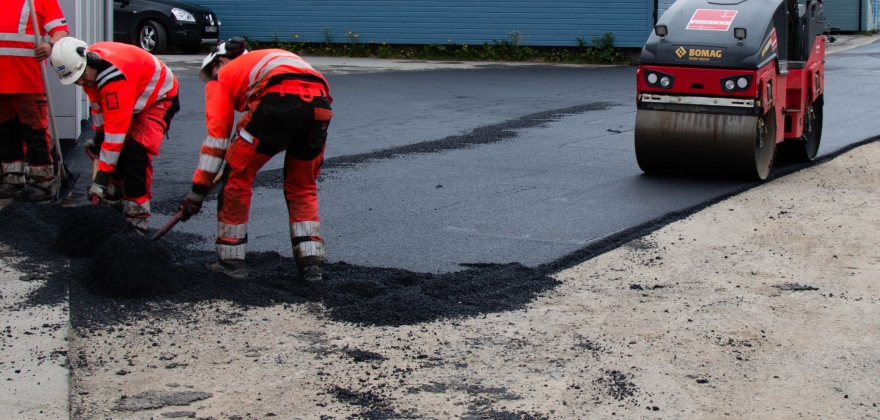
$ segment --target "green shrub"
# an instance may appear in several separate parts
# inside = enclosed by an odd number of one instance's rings
[[[368,43],[361,43],[359,34],[349,30],[345,35],[347,43],[334,43],[332,33],[329,27],[322,27],[322,36],[325,42],[317,43],[300,42],[298,34],[294,34],[292,40],[281,41],[274,32],[269,42],[248,42],[251,49],[270,48],[282,48],[304,56],[374,57],[388,59],[456,60],[465,61],[503,61],[590,64],[619,64],[628,62],[627,56],[622,49],[614,47],[614,39],[610,31],[593,38],[591,43],[578,36],[573,47],[533,47],[521,45],[523,34],[518,31],[511,31],[507,39],[484,42],[480,45],[459,45],[449,40],[447,44],[409,45],[390,45],[384,42],[377,44],[372,41]]]

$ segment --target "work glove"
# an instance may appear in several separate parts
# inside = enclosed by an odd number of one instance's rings
[[[103,143],[105,135],[103,131],[97,131],[94,137],[89,139],[84,142],[83,147],[86,153],[91,160],[97,160],[100,155],[101,144]]]
[[[181,221],[187,221],[191,217],[199,213],[201,209],[205,196],[194,192],[190,191],[177,207],[177,209],[181,214]]]
[[[97,203],[101,200],[105,198],[106,192],[110,182],[110,174],[103,171],[98,171],[87,193],[88,197],[93,203]]]

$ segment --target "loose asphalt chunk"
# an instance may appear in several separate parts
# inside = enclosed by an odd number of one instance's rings
[[[167,391],[151,390],[132,396],[123,396],[117,403],[113,410],[122,411],[137,411],[160,408],[167,406],[186,406],[193,402],[208,399],[214,395],[210,393],[195,391]]]

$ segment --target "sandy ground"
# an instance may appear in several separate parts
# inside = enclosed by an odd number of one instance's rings
[[[0,418],[21,420],[30,419],[57,419],[66,418],[69,411],[68,396],[68,350],[69,316],[67,302],[54,305],[21,306],[30,293],[41,286],[44,280],[17,270],[9,265],[17,260],[9,257],[8,246],[0,245],[0,280]]]
[[[220,301],[201,304],[187,318],[145,319],[96,331],[73,331],[71,349],[77,367],[72,374],[72,407],[75,419],[211,418],[216,419],[309,418],[657,418],[880,418],[880,283],[876,280],[880,261],[880,196],[877,185],[880,144],[873,142],[820,165],[762,185],[554,276],[562,283],[520,311],[399,327],[369,327],[328,321],[321,305],[284,305],[248,310]]]

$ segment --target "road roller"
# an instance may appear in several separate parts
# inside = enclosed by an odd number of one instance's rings
[[[637,110],[634,137],[637,162],[644,173],[706,173],[751,180],[766,180],[777,157],[804,162],[816,158],[821,137],[824,84],[825,37],[823,33],[823,2],[813,0],[677,0],[659,19],[641,52],[637,78]]]

